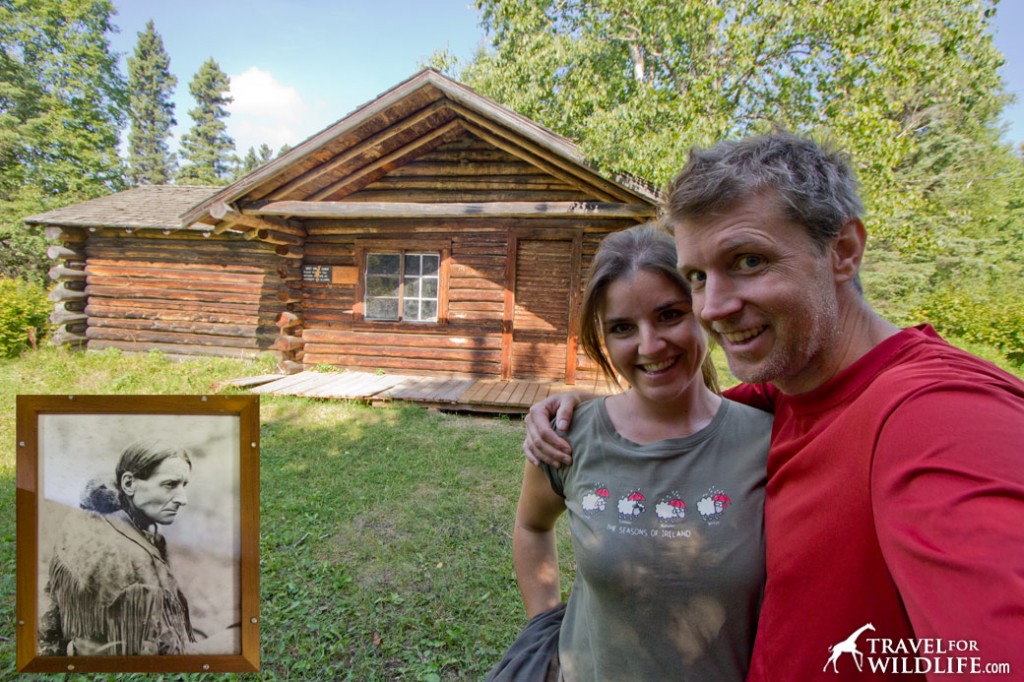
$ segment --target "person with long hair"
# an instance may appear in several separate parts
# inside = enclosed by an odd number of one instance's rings
[[[504,660],[490,673],[493,680],[559,679],[570,680],[743,680],[750,664],[764,579],[763,497],[772,416],[720,397],[705,335],[693,313],[689,289],[678,273],[672,237],[647,224],[607,236],[594,258],[582,308],[580,345],[610,380],[626,389],[579,405],[566,438],[573,446],[573,464],[559,468],[526,464],[513,535],[513,562],[529,623]],[[575,578],[567,604],[562,605],[554,528],[560,515],[567,514],[576,565]]]
[[[166,543],[158,528],[173,523],[188,502],[185,490],[190,480],[192,465],[187,450],[173,445],[140,442],[129,445],[122,453],[111,481],[104,478],[90,480],[83,493],[79,510],[72,510],[66,518],[53,551],[46,590],[50,605],[42,617],[39,630],[40,649],[44,655],[158,655],[186,653],[196,638],[191,625],[187,603],[169,566]]]

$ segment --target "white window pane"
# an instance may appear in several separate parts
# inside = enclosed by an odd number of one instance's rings
[[[421,315],[420,319],[423,321],[436,321],[438,316],[437,302],[433,301],[423,300],[421,307]]]
[[[436,299],[438,295],[438,280],[431,278],[424,278],[421,285],[422,289],[421,297],[428,298]]]
[[[439,255],[433,254],[424,254],[422,257],[422,275],[431,275],[435,276],[438,274],[439,266]]]

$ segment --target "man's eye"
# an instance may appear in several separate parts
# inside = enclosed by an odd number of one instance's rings
[[[685,278],[688,283],[692,285],[696,285],[701,284],[706,280],[706,272],[694,270],[686,273]]]
[[[737,265],[739,269],[754,269],[760,267],[766,262],[764,256],[754,255],[743,255],[737,261]]]

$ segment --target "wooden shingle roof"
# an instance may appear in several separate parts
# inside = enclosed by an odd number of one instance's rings
[[[204,201],[224,188],[219,186],[191,186],[154,185],[140,187],[23,218],[24,223],[68,227],[94,227],[178,229],[182,226],[181,215],[197,204]]]

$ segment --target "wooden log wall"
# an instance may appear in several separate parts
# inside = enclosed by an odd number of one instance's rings
[[[429,226],[418,221],[314,221],[307,224],[306,263],[331,266],[337,282],[304,282],[302,310],[305,366],[323,363],[361,370],[500,377],[509,237],[513,233],[541,234],[547,229],[561,233],[579,231],[586,269],[599,241],[607,233],[632,223],[611,224],[608,220],[585,224],[575,221],[523,220],[508,221],[455,220]],[[378,239],[385,235],[399,248],[428,250],[441,239],[450,242],[447,324],[392,323],[356,320],[355,311],[357,281],[356,244],[367,237]],[[553,340],[545,337],[546,347],[538,349],[522,344],[513,377],[564,380],[566,373],[566,326],[546,330],[560,335],[556,352],[547,347]],[[522,338],[529,342],[532,327],[546,327],[545,316],[555,319],[569,298],[567,287],[560,296],[548,296],[548,289],[558,283],[554,279],[527,282],[531,293],[543,301],[531,311],[521,310],[516,313],[523,324]],[[576,359],[576,378],[592,382],[597,370],[581,351],[573,348]],[[553,252],[560,259],[571,246],[556,240]],[[585,272],[576,278],[577,301],[581,300]],[[571,264],[563,258],[555,264],[568,270]],[[561,287],[571,279],[566,271]]]
[[[61,258],[86,256],[81,303],[88,322],[82,333],[90,349],[117,348],[128,351],[158,350],[175,355],[209,355],[229,357],[248,357],[273,349],[282,331],[277,320],[301,299],[292,284],[301,282],[301,254],[296,248],[242,240],[238,235],[205,235],[195,232],[178,231],[105,229],[91,230],[84,242],[65,242]],[[69,302],[53,315],[62,315]],[[74,269],[67,261],[63,269]]]
[[[575,344],[570,343],[571,315],[575,315],[585,279],[584,274],[570,272],[574,261],[587,267],[601,237],[610,232],[636,223],[631,220],[588,220],[581,217],[426,219],[312,219],[306,222],[305,264],[330,266],[332,282],[304,282],[302,307],[304,362],[307,366],[321,363],[368,370],[500,377],[511,368],[511,377],[556,380],[594,378],[594,368]],[[348,202],[498,202],[587,201],[594,198],[581,189],[469,134],[418,157],[344,199]],[[449,249],[446,321],[440,324],[395,323],[364,321],[357,315],[360,243],[371,241],[378,252],[393,244],[395,250],[436,252],[441,242]],[[517,285],[515,269],[509,270],[510,257],[529,266]],[[520,243],[524,253],[515,254]]]
[[[86,275],[84,270],[86,258],[84,247],[86,231],[75,228],[48,227],[46,231],[47,238],[60,240],[62,244],[49,247],[46,255],[56,263],[49,271],[49,277],[59,284],[50,292],[50,298],[55,304],[50,320],[55,326],[50,338],[54,343],[79,347],[86,343],[87,316],[85,312],[86,302]]]

